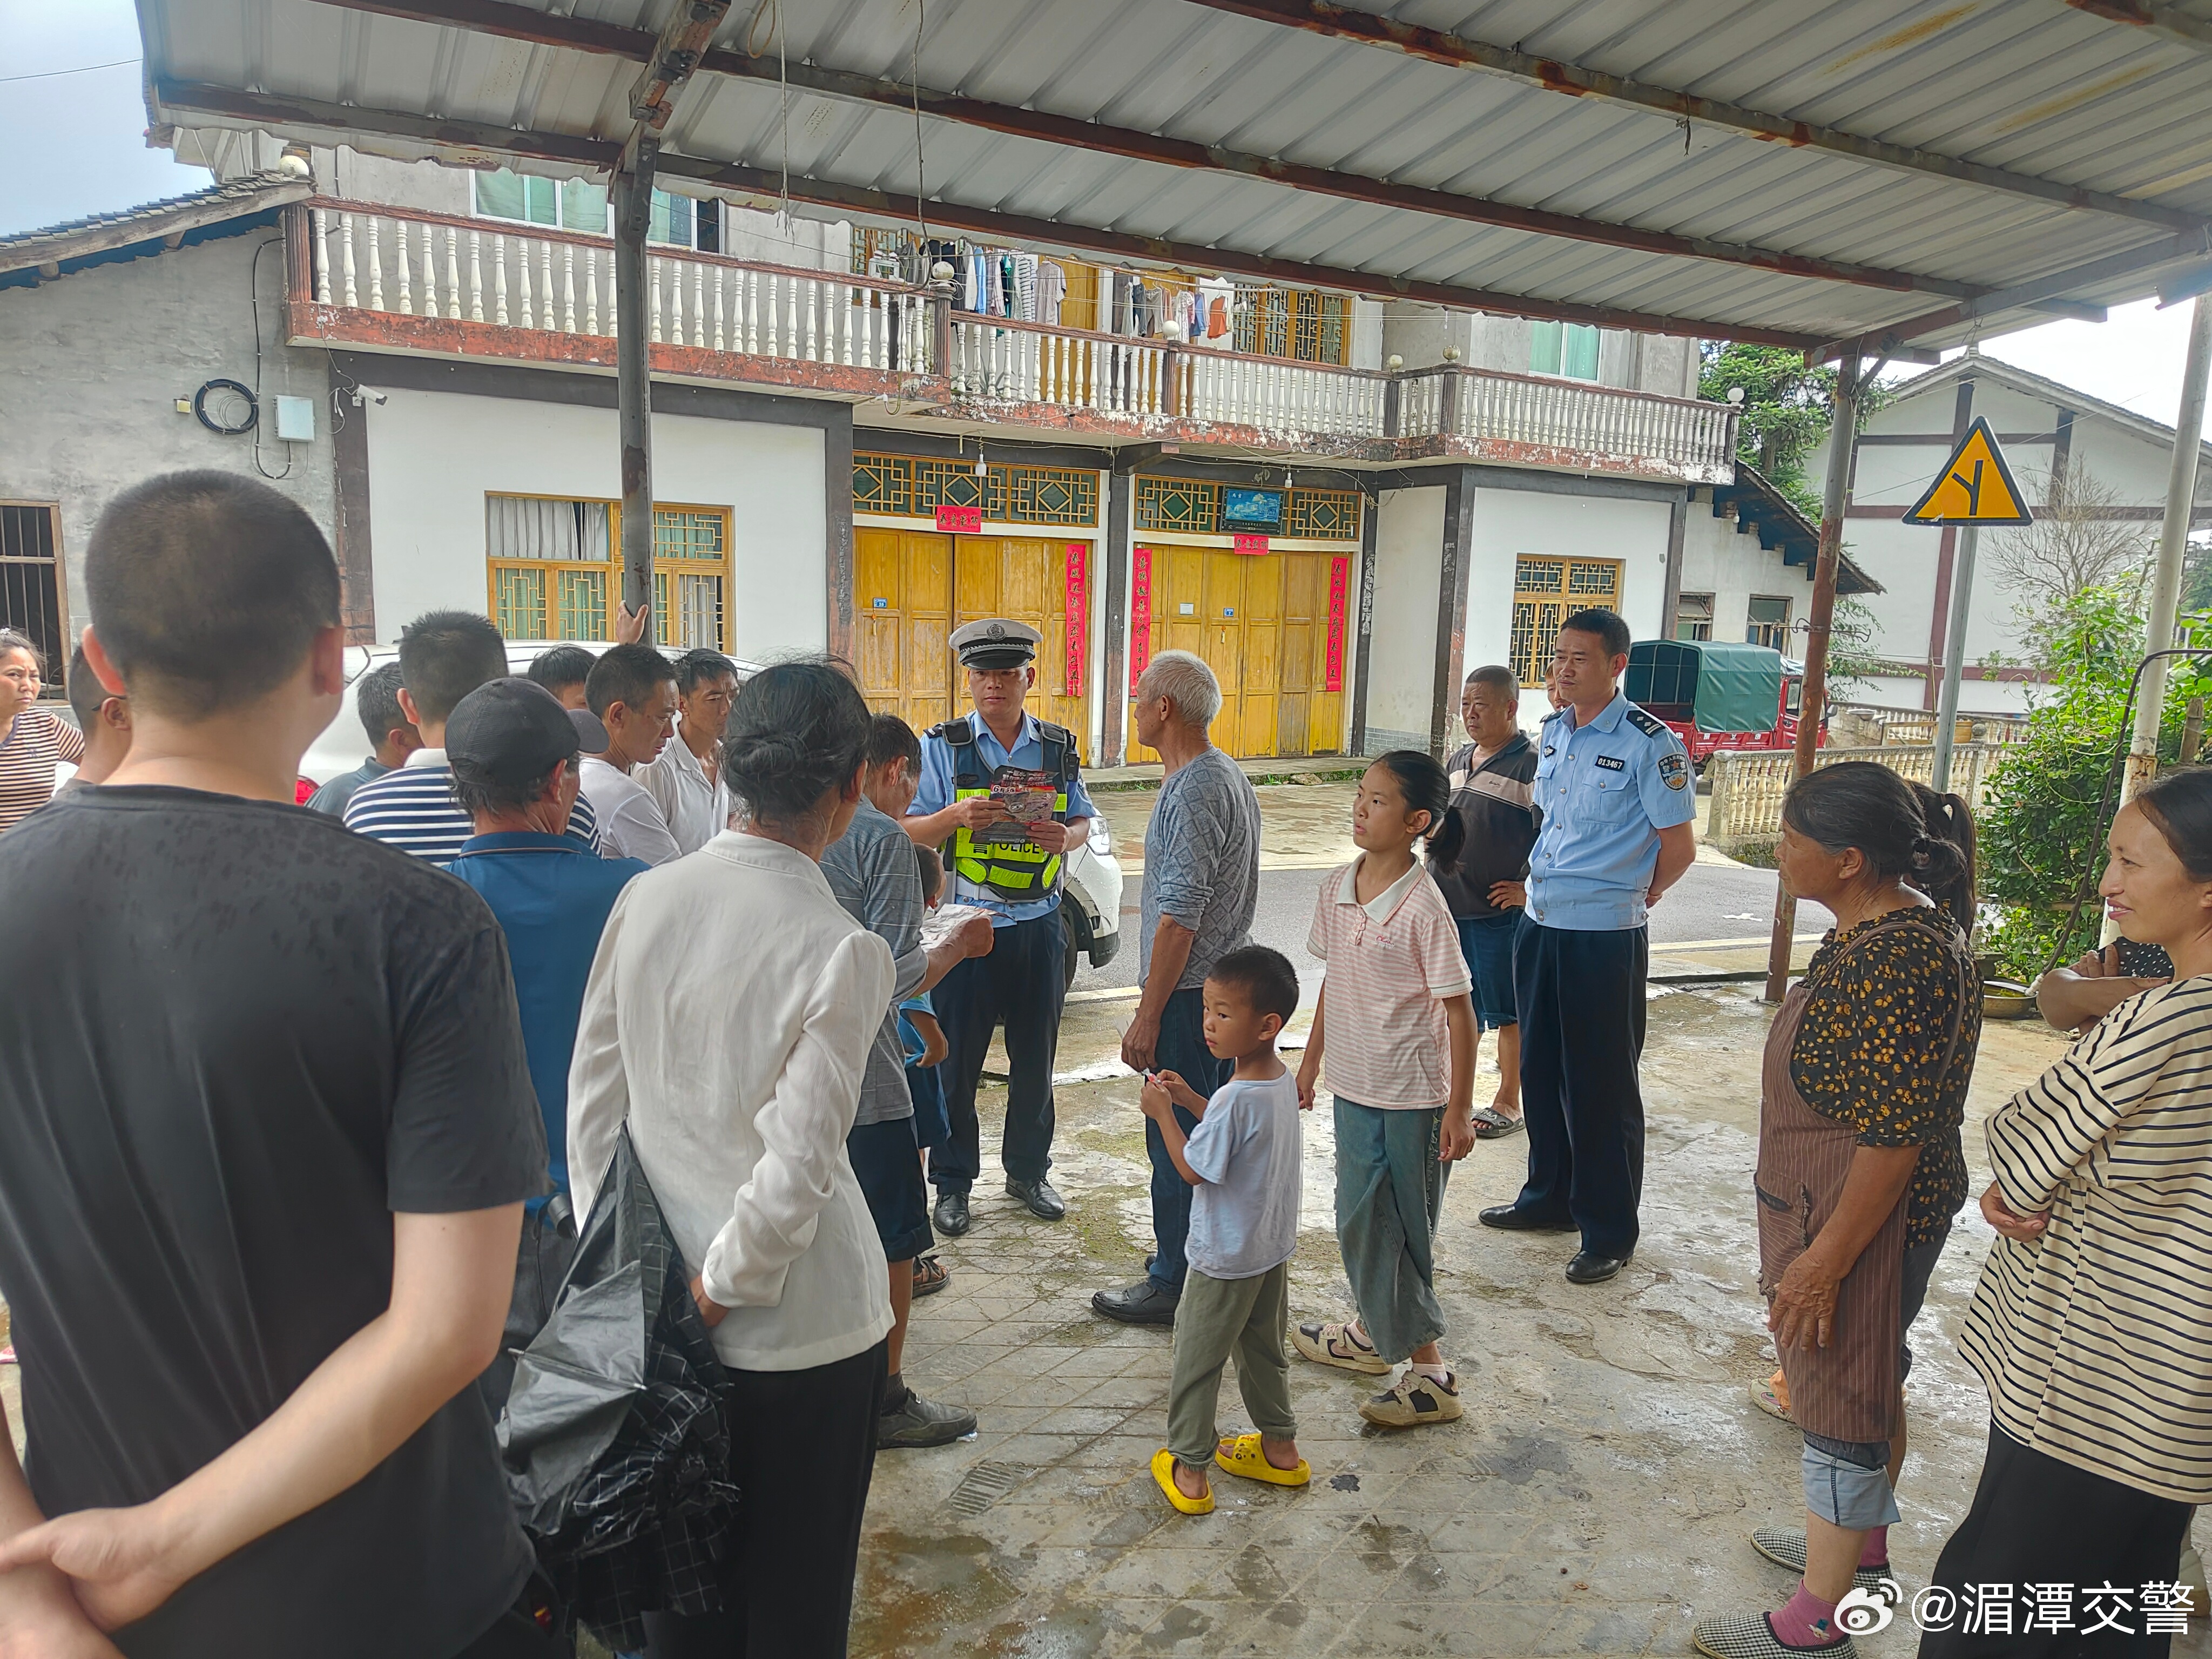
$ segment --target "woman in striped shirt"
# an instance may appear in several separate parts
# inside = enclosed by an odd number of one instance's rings
[[[1960,1340],[1963,1352],[1988,1387],[1993,1419],[1986,1460],[1972,1509],[1942,1552],[1933,1579],[1972,1607],[1990,1586],[2076,1586],[2068,1631],[1990,1634],[1961,1617],[1923,1636],[1921,1659],[1982,1654],[2166,1656],[2179,1622],[2178,1561],[2194,1506],[2212,1501],[2212,769],[2193,769],[2161,777],[2116,817],[2100,894],[2124,938],[2166,948],[2174,978],[2121,1003],[2051,1068],[1992,1115],[1986,1133],[1994,1181],[1980,1204],[1997,1234]]]
[[[52,710],[34,707],[44,687],[40,649],[29,637],[14,629],[0,629],[0,833],[10,829],[52,798],[58,763],[77,763],[85,750],[82,735]]]

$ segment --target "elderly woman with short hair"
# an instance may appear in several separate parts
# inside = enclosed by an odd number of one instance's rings
[[[744,1498],[723,1560],[724,1613],[646,1616],[654,1659],[750,1655],[825,1659],[844,1655],[863,1509],[870,1483],[891,1312],[879,1237],[847,1152],[866,1058],[895,984],[890,949],[843,909],[819,867],[823,851],[846,830],[860,800],[869,710],[854,683],[825,661],[793,661],[764,670],[737,694],[724,743],[724,771],[747,811],[744,829],[723,830],[693,855],[652,869],[626,886],[606,925],[586,993],[570,1081],[571,1175],[578,1212],[586,1214],[623,1122],[694,1279],[694,1293],[728,1375],[732,1477]]]
[[[1997,1234],[1960,1341],[1988,1390],[1991,1416],[1987,1455],[1971,1509],[1941,1553],[1932,1579],[1966,1607],[1980,1586],[2066,1585],[2069,1629],[1988,1628],[1955,1615],[1923,1634],[1921,1659],[2122,1655],[2162,1659],[2180,1625],[2178,1562],[2194,1507],[2212,1501],[2212,769],[2193,769],[2160,777],[2116,816],[2100,891],[2124,939],[2165,949],[2173,978],[2120,1001],[2063,1057],[1990,1117],[1986,1133],[1993,1181],[1980,1206]]]

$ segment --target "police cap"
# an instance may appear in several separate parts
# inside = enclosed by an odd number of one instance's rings
[[[951,634],[949,643],[957,653],[963,668],[990,670],[1022,666],[1033,661],[1042,637],[1036,629],[1020,623],[995,617],[968,623]]]

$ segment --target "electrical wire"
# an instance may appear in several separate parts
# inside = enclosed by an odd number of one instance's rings
[[[135,58],[74,68],[0,76],[0,84],[15,83],[71,76],[128,65],[138,64],[143,59]]]
[[[259,258],[269,247],[281,244],[283,237],[270,237],[258,243],[249,268],[249,296],[253,327],[255,366],[253,391],[257,409],[260,402],[263,369],[263,350],[258,311],[258,272]],[[291,453],[288,449],[283,471],[271,473],[262,462],[263,423],[257,419],[252,429],[252,455],[256,469],[265,479],[276,480],[288,477],[293,464]]]
[[[917,25],[910,61],[910,92],[913,101],[915,131],[915,199],[917,228],[926,253],[929,238],[926,217],[926,191],[923,129],[919,100],[919,52],[926,27],[926,0],[915,0],[917,9]]]

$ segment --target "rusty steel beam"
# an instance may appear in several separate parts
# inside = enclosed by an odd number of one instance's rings
[[[663,176],[680,177],[772,202],[787,194],[794,201],[892,224],[912,224],[925,212],[928,222],[1015,246],[1055,246],[1176,269],[1195,269],[1293,286],[1310,286],[1361,295],[1646,332],[1705,338],[1723,337],[1809,350],[1820,342],[1803,332],[1540,298],[1285,259],[1228,248],[1148,237],[1050,219],[1006,213],[934,198],[919,204],[913,196],[791,175],[787,187],[779,171],[663,153],[659,166]]]
[[[1984,286],[1910,271],[1623,225],[1312,167],[821,66],[722,49],[705,49],[697,66],[703,72],[787,85],[817,94],[908,112],[915,108],[939,119],[1013,136],[1184,168],[1247,177],[1342,199],[1623,249],[1748,266],[1785,275],[1903,292],[1919,291],[1965,300],[1986,291]],[[644,61],[655,44],[650,33],[574,17],[559,17],[503,0],[324,0],[322,3],[508,36],[551,46]]]
[[[2069,6],[2106,20],[2142,28],[2200,52],[2212,52],[2212,22],[2189,15],[2179,7],[2155,0],[2065,0]]]
[[[1741,324],[1725,319],[1683,317],[1402,278],[972,207],[793,175],[787,192],[794,201],[892,223],[911,223],[926,211],[929,222],[1011,245],[1056,246],[1172,268],[1196,269],[1297,286],[1689,337],[1724,337],[1810,351],[1824,344],[1821,336]],[[393,137],[474,154],[518,157],[611,172],[621,162],[625,146],[611,141],[210,86],[162,78],[155,82],[155,105],[163,118],[196,113],[317,138],[349,132]],[[661,152],[656,161],[657,173],[773,201],[787,193],[780,172]]]
[[[1310,193],[1617,248],[1749,266],[1781,274],[1898,291],[1919,291],[1969,299],[1986,290],[1979,285],[1909,271],[1605,222],[1276,159],[1045,112],[1004,105],[887,79],[721,49],[708,52],[702,67],[709,72],[791,87],[834,98],[924,115],[1008,135],[1192,170],[1251,178]]]
[[[711,37],[726,15],[732,0],[679,0],[655,41],[647,68],[632,88],[629,101],[630,114],[640,125],[640,133],[661,134],[673,112],[676,96],[697,68]]]
[[[1783,117],[1407,23],[1322,0],[1187,0],[1188,3],[1314,33],[1395,50],[1448,66],[1484,71],[1570,96],[1590,96],[1748,136],[2081,210],[2186,230],[2201,228],[2209,222],[2189,212]]]
[[[619,160],[622,145],[599,138],[514,129],[488,123],[394,111],[365,109],[353,105],[258,93],[161,76],[154,82],[153,102],[165,120],[184,114],[204,115],[258,126],[289,129],[306,139],[340,143],[347,131],[369,132],[458,151],[494,156],[514,156],[597,170],[611,170]]]
[[[1898,348],[1923,336],[2014,308],[2041,308],[2068,289],[2130,277],[2177,262],[2212,253],[2212,236],[2200,233],[2174,235],[2030,280],[1847,339],[1824,342],[1809,361],[1823,361],[1848,354],[1904,356]]]

